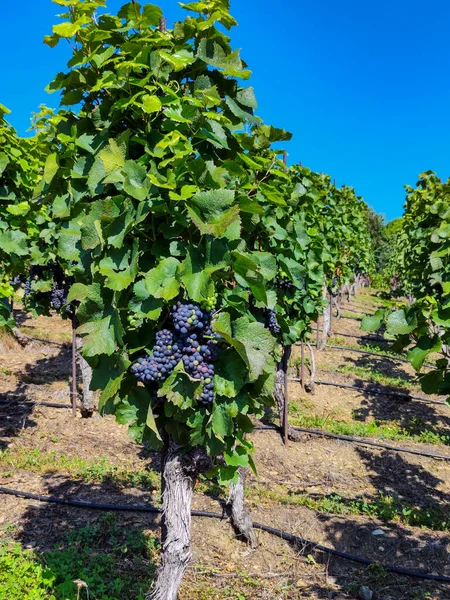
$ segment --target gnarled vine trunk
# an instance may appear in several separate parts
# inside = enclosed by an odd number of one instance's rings
[[[282,422],[284,411],[284,404],[285,400],[284,393],[284,376],[283,361],[280,361],[277,366],[276,376],[275,380],[274,391],[274,396],[278,411],[280,422]]]
[[[249,512],[245,503],[245,491],[246,471],[243,467],[239,467],[238,472],[238,482],[235,484],[231,484],[227,503],[231,510],[231,521],[238,534],[244,537],[253,549],[257,548],[258,542],[256,534],[253,528],[253,522]]]
[[[81,338],[77,338],[76,343],[77,347],[76,356],[77,367],[81,376],[82,390],[80,405],[80,410],[83,418],[91,418],[97,407],[95,400],[94,393],[90,388],[92,377],[92,369],[82,355],[81,350],[82,346],[82,342]]]
[[[338,320],[341,319],[342,315],[342,310],[341,306],[343,295],[341,288],[338,293],[334,298],[334,305],[336,309],[336,317]]]
[[[147,600],[176,600],[181,583],[192,556],[191,545],[191,505],[194,486],[199,473],[207,470],[212,465],[204,450],[198,449],[182,455],[178,446],[172,440],[167,440],[163,452],[162,481],[162,511],[161,534],[161,562],[154,585],[147,596]]]
[[[289,368],[285,357],[278,363],[274,387],[274,396],[279,416],[279,421],[283,428],[284,423],[285,405],[286,400],[285,389],[286,380],[285,373],[285,369]],[[297,441],[299,439],[299,435],[295,430],[288,426],[288,438],[293,441]],[[288,353],[287,358],[289,358],[290,352],[290,348],[285,348],[284,351]]]
[[[20,345],[24,348],[32,344],[34,340],[28,336],[22,333],[17,327],[12,327],[11,332],[13,336]]]

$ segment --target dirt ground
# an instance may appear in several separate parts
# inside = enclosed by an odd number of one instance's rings
[[[336,494],[347,500],[369,499],[381,494],[398,494],[399,499],[418,508],[444,510],[450,501],[450,463],[307,435],[286,448],[275,431],[255,431],[252,435],[256,448],[258,475],[248,474],[248,503],[254,520],[338,550],[406,569],[450,576],[450,525],[442,530],[409,526],[398,520],[385,521],[362,514],[334,514],[295,504],[295,498],[305,494],[317,499]],[[253,551],[238,539],[227,521],[193,518],[193,560],[183,585],[179,600],[222,599],[326,599],[362,598],[361,585],[372,589],[374,600],[430,599],[449,600],[449,585],[397,576],[314,551],[310,546],[296,546],[258,530],[259,548]],[[24,349],[9,337],[0,338],[0,450],[51,453],[88,460],[105,456],[110,463],[132,469],[159,468],[159,456],[131,441],[126,431],[111,418],[73,419],[70,410],[38,406],[43,401],[70,404],[70,324],[55,316],[32,319],[20,313],[21,331],[40,340]],[[293,382],[289,394],[312,414],[331,414],[343,421],[395,420],[405,424],[419,422],[436,429],[448,430],[450,414],[447,407],[416,402],[405,402],[333,387],[316,386],[315,395],[307,395]],[[32,501],[0,494],[0,539],[13,529],[13,535],[22,545],[40,551],[52,548],[69,532],[101,518],[98,512]],[[46,495],[113,504],[154,504],[160,501],[156,489],[118,485],[111,482],[91,483],[55,471],[42,473],[12,466],[0,468],[0,486]],[[413,372],[407,364],[373,357],[370,361],[349,351],[326,351],[317,355],[317,378],[358,385],[359,378],[350,373],[335,372],[340,365],[381,369],[385,374],[413,382]],[[158,533],[159,517],[150,514],[117,512],[114,517],[125,529]],[[197,490],[192,508],[222,513],[224,495]],[[360,335],[358,320],[344,319],[334,324],[335,332]],[[448,446],[401,441],[395,445],[450,454]],[[361,297],[346,307],[370,312],[374,304]],[[14,402],[18,400],[35,401],[36,405]]]

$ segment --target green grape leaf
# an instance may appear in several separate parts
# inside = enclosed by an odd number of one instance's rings
[[[167,301],[175,298],[178,294],[180,286],[180,283],[178,279],[178,273],[180,266],[179,261],[173,257],[169,257],[160,261],[159,265],[148,272],[145,278],[145,283],[148,293],[155,298],[161,298]]]

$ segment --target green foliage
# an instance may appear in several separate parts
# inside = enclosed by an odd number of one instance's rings
[[[147,538],[140,532],[126,530],[115,524],[112,514],[107,514],[97,523],[69,533],[64,540],[54,550],[40,554],[28,550],[24,550],[17,544],[0,544],[0,597],[12,600],[77,600],[88,597],[106,600],[125,600],[129,598],[143,599],[148,586],[148,581],[153,577],[155,553],[159,543],[153,538]]]
[[[160,483],[158,474],[153,470],[145,468],[137,468],[132,465],[114,465],[105,457],[87,460],[54,452],[44,452],[38,448],[31,450],[23,448],[8,449],[0,451],[0,467],[7,469],[13,468],[28,470],[39,473],[64,473],[88,483],[110,482],[123,487],[142,487],[148,489],[157,489]]]
[[[322,429],[330,433],[361,437],[377,438],[389,440],[402,441],[402,440],[428,444],[439,445],[439,444],[450,445],[450,437],[445,429],[437,429],[429,427],[419,419],[413,419],[408,426],[403,426],[399,423],[394,421],[382,422],[375,420],[369,423],[353,422],[342,421],[331,417],[329,414],[325,416],[312,415],[308,415],[295,404],[290,404],[289,410],[292,418],[291,422],[293,426]]]
[[[31,551],[22,550],[19,544],[11,546],[1,543],[0,546],[0,597],[12,600],[56,600],[56,596],[51,593],[55,579],[54,573],[39,562]]]
[[[263,415],[265,405],[272,403],[277,343],[289,344],[305,338],[322,306],[322,285],[338,276],[344,280],[371,269],[373,259],[368,231],[368,207],[351,188],[332,186],[330,178],[300,166],[287,168],[272,144],[290,140],[290,133],[264,124],[255,114],[257,103],[253,89],[244,83],[251,75],[224,31],[236,24],[225,0],[182,5],[194,13],[168,31],[159,29],[161,10],[153,5],[125,4],[116,15],[105,14],[105,0],[54,0],[68,9],[45,42],[53,47],[62,39],[69,40],[74,52],[66,71],[57,75],[47,90],[61,93],[61,109],[56,115],[44,109],[36,116],[33,146],[39,154],[26,207],[16,193],[10,212],[17,221],[19,237],[32,215],[36,226],[24,239],[16,268],[57,263],[74,281],[68,301],[77,306],[78,333],[83,339],[83,354],[94,369],[92,388],[101,390],[100,407],[104,413],[114,413],[120,423],[128,425],[132,438],[159,447],[167,434],[182,447],[204,446],[212,457],[224,457],[228,465],[218,473],[225,480],[234,479],[238,465],[251,462],[252,445],[243,438],[251,429],[251,418]],[[198,388],[180,365],[158,390],[138,385],[129,366],[153,346],[156,331],[163,328],[176,301],[189,300],[214,309],[214,329],[225,345],[215,373],[216,402],[209,408],[197,401]],[[32,283],[32,295],[26,306],[37,313],[48,312],[45,295],[51,284],[45,277]],[[275,339],[265,327],[267,309],[276,311],[282,333]],[[13,234],[8,220],[7,235]]]
[[[31,206],[34,190],[38,182],[43,166],[42,150],[40,146],[42,142],[38,137],[28,139],[20,138],[15,131],[7,122],[4,115],[8,112],[4,107],[0,112],[0,298],[12,297],[14,290],[9,284],[9,279],[21,273],[24,260],[30,257],[31,249],[45,220],[43,212],[34,213]],[[3,313],[0,317],[0,326],[5,325]]]
[[[389,252],[389,243],[386,225],[384,221],[384,216],[376,213],[373,209],[371,209],[368,216],[369,232],[372,242],[374,251],[375,267],[375,273],[380,274],[384,269],[387,262],[387,256]]]
[[[386,522],[395,521],[410,526],[427,528],[439,531],[448,531],[450,527],[450,515],[448,511],[439,507],[427,508],[411,505],[395,495],[384,494],[380,492],[376,496],[359,499],[344,498],[338,494],[334,493],[327,495],[312,495],[304,493],[291,492],[284,494],[265,489],[256,490],[261,499],[269,499],[285,505],[303,506],[320,513],[339,515],[364,515],[382,520]]]
[[[102,390],[101,404],[104,412],[114,412],[121,423],[128,424],[133,438],[159,444],[163,431],[183,446],[204,445],[212,456],[233,456],[236,448],[252,449],[242,437],[249,426],[249,415],[260,415],[264,403],[271,401],[275,363],[272,357],[275,341],[262,324],[260,312],[248,306],[249,291],[264,306],[268,305],[264,279],[275,267],[269,255],[257,251],[242,232],[248,214],[257,224],[272,201],[270,186],[260,192],[259,165],[253,172],[242,158],[251,146],[268,149],[272,142],[290,138],[285,132],[264,126],[252,113],[256,104],[252,89],[244,87],[235,77],[245,79],[249,75],[237,52],[232,52],[228,37],[214,26],[219,23],[228,27],[235,23],[222,2],[205,3],[208,12],[176,24],[173,31],[158,30],[159,8],[129,4],[115,16],[103,14],[94,19],[94,11],[102,3],[74,2],[66,22],[56,27],[47,42],[53,45],[61,37],[73,38],[75,49],[69,72],[59,74],[48,89],[62,92],[62,105],[80,104],[80,112],[60,111],[52,136],[60,145],[57,155],[48,155],[40,197],[58,223],[57,261],[75,261],[84,266],[84,273],[74,273],[77,283],[72,289],[69,300],[78,302],[79,333],[83,338],[83,352],[94,368],[93,386]],[[159,391],[165,400],[159,404],[147,388],[138,387],[128,366],[153,343],[155,330],[163,327],[171,306],[180,298],[202,303],[217,296],[216,311],[221,311],[214,327],[228,345],[228,358],[235,364],[237,377],[219,363],[216,402],[210,410],[196,403],[193,387],[181,366]],[[226,476],[233,476],[236,466],[231,464]],[[252,177],[256,183],[247,189]],[[257,191],[258,200],[249,197]]]
[[[450,373],[448,369],[448,346],[450,338],[450,246],[448,240],[450,233],[450,207],[449,198],[450,182],[444,183],[432,172],[422,173],[416,188],[407,186],[407,199],[404,216],[398,234],[398,254],[396,262],[397,271],[403,283],[403,288],[415,299],[409,309],[401,309],[385,315],[387,335],[396,341],[394,349],[400,351],[409,346],[408,358],[419,374],[429,354],[440,353],[442,358],[437,361],[435,369],[419,376],[424,392],[448,395],[450,391]]]
[[[305,224],[304,233],[313,236],[326,277],[328,286],[332,285],[333,278],[337,277],[341,282],[352,281],[355,275],[369,273],[373,271],[374,260],[372,242],[369,233],[369,208],[362,198],[358,197],[353,188],[346,186],[339,188],[332,184],[329,176],[315,173],[302,167],[294,167],[297,184],[294,192],[293,199],[304,196],[309,200],[299,204],[305,213],[302,218]]]

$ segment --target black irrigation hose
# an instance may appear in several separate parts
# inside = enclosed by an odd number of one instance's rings
[[[54,408],[61,408],[70,409],[73,407],[69,404],[65,404],[46,402],[36,401],[32,401],[17,399],[6,400],[4,399],[0,399],[0,404],[21,404],[33,406],[42,406]]]
[[[350,312],[355,314],[368,316],[372,316],[372,313],[368,313],[362,310],[357,310],[353,308],[351,308],[341,307],[341,312]],[[352,317],[346,317],[340,316],[342,317],[335,317],[339,320],[341,318],[354,318]]]
[[[391,397],[401,398],[408,401],[413,400],[420,401],[426,403],[448,406],[445,401],[441,401],[395,392],[375,390],[375,389],[368,388],[337,383],[332,382],[315,380],[314,383],[320,385],[330,386],[354,390],[371,394],[380,395]],[[289,378],[288,381],[301,382],[301,378]]]
[[[33,337],[31,336],[26,336],[31,340],[41,342],[46,344],[53,345],[60,347],[62,347],[66,346],[71,343],[69,342],[61,343],[53,341],[40,338]]]
[[[393,446],[379,442],[375,442],[366,439],[349,436],[342,434],[336,434],[322,430],[291,426],[290,429],[300,432],[349,442],[364,445],[385,449],[401,453],[406,453],[425,457],[435,459],[450,461],[450,455],[443,455],[404,448]],[[275,425],[269,426],[256,426],[255,431],[279,431],[281,428]]]
[[[378,357],[392,359],[390,360],[397,361],[407,363],[409,364],[411,362],[407,359],[402,357],[393,356],[359,349],[343,346],[329,345],[327,343],[326,348],[341,350],[349,351],[361,354]]]
[[[355,304],[351,304],[347,306],[342,305],[341,303],[340,308],[342,312],[348,311],[366,315],[371,316],[375,313],[367,312],[365,311],[370,310],[371,310],[372,307],[365,306],[365,307]],[[383,307],[375,307],[374,306],[375,310],[377,310]]]
[[[390,355],[368,351],[363,350],[345,346],[328,345],[327,343],[326,348],[336,349],[348,351],[366,355],[385,358],[389,359],[393,361],[397,361],[406,363],[410,364],[410,361],[406,358],[394,355]],[[437,368],[433,363],[429,363],[425,362],[423,365],[432,368]]]
[[[389,343],[389,341],[384,338],[380,337],[365,336],[361,336],[350,334],[340,333],[336,332],[332,332],[332,337],[345,337],[363,340],[366,340],[374,342],[378,342]],[[312,331],[316,332],[318,328],[312,328]],[[319,333],[323,330],[319,329]]]
[[[445,583],[450,583],[450,577],[430,574],[415,571],[411,571],[393,566],[380,563],[333,549],[310,541],[295,535],[261,524],[255,522],[252,526],[256,529],[263,531],[287,541],[293,544],[330,554],[346,560],[369,566],[374,565],[378,565],[387,571],[396,574],[401,575]],[[82,501],[68,500],[67,499],[28,493],[3,487],[0,487],[0,493],[17,496],[23,498],[35,500],[43,502],[96,510],[145,512],[150,513],[160,513],[161,509],[151,506],[118,505],[100,504]],[[223,520],[225,518],[224,514],[193,510],[191,512],[192,516],[210,518]]]

